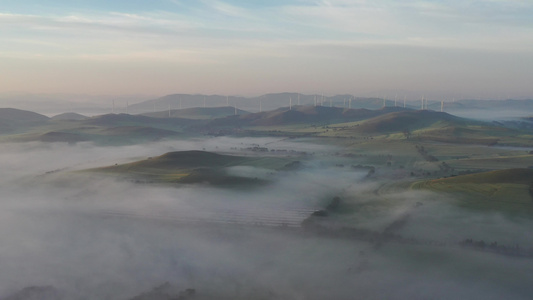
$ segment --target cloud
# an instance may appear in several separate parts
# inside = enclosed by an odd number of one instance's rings
[[[396,233],[453,242],[467,234],[474,238],[506,237],[498,241],[513,244],[515,238],[527,240],[530,221],[505,218],[497,214],[477,215],[427,193],[396,193],[379,196],[374,192],[382,182],[360,183],[363,174],[345,168],[329,167],[333,162],[330,155],[338,149],[333,146],[270,138],[220,138],[195,139],[119,147],[98,147],[86,142],[76,145],[35,143],[1,144],[0,151],[0,298],[31,285],[53,285],[65,294],[67,300],[90,299],[128,299],[169,281],[180,289],[195,288],[199,297],[215,299],[353,299],[355,292],[364,299],[472,299],[527,299],[531,294],[531,261],[454,248],[387,243],[378,250],[372,242],[287,228],[256,226],[285,220],[298,222],[339,193],[353,212],[336,216],[343,224],[380,231],[400,216],[410,212],[411,217],[404,227],[397,229]],[[200,186],[171,187],[127,182],[98,174],[93,175],[68,173],[83,168],[126,162],[177,150],[200,149],[230,151],[236,146],[245,148],[253,143],[278,149],[314,151],[316,160],[304,162],[305,170],[275,175],[275,184],[264,189],[249,191],[239,191]],[[269,176],[263,169],[238,167],[231,170],[235,174]],[[222,225],[227,220],[245,220],[245,226]],[[423,201],[423,206],[415,207],[416,201]]]

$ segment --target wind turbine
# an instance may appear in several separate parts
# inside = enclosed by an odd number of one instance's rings
[[[289,110],[292,110],[292,99],[293,98],[289,97]]]

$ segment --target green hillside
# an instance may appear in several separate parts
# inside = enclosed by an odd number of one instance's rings
[[[88,118],[89,117],[76,113],[68,112],[70,113],[63,113],[52,117],[51,120],[84,120]]]
[[[408,111],[404,111],[394,112],[376,117],[361,123],[358,127],[356,131],[367,133],[378,133],[401,132],[405,130],[413,131],[434,126],[442,127],[453,126],[462,126],[470,124],[478,124],[479,122],[461,118],[442,112],[438,112],[427,110],[420,110],[414,111],[410,110]]]
[[[192,108],[178,109],[148,113],[141,114],[145,116],[157,118],[172,118],[195,119],[200,119],[202,120],[219,118],[236,115],[242,115],[250,113],[243,110],[237,109],[237,110],[233,107],[228,106],[224,107],[196,107]]]
[[[153,183],[204,183],[216,185],[234,185],[263,184],[267,182],[263,176],[254,176],[236,175],[230,172],[228,168],[240,166],[247,166],[273,170],[282,170],[293,161],[286,158],[260,157],[249,157],[219,154],[211,152],[192,150],[194,151],[186,151],[170,152],[163,155],[131,163],[111,166],[89,170],[93,172],[101,172]]]
[[[43,122],[48,120],[49,118],[43,115],[34,112],[23,110],[16,109],[12,108],[0,108],[0,120],[4,122],[13,122],[21,124],[34,123]]]
[[[350,109],[337,107],[313,106],[297,106],[280,108],[275,110],[257,113],[252,113],[244,115],[217,119],[212,121],[208,126],[279,126],[295,124],[323,124],[347,122],[362,120],[374,117],[396,111],[405,110],[402,108],[388,107],[377,110],[357,109]]]
[[[29,111],[10,108],[0,108],[0,134],[11,133],[15,131],[24,130],[30,127],[44,124],[49,118],[43,115],[33,112]]]
[[[518,169],[506,169],[452,177],[416,182],[411,187],[415,189],[428,189],[436,192],[445,193],[460,201],[463,206],[478,209],[493,209],[508,212],[533,214],[533,190],[531,190],[533,183],[533,169],[516,168]]]

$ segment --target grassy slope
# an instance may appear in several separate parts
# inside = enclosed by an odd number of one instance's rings
[[[195,119],[203,120],[221,118],[235,115],[235,108],[229,106],[225,107],[200,107],[180,109],[177,110],[163,111],[141,114],[145,116],[157,118],[172,118]],[[237,109],[237,115],[244,115],[250,113],[243,110]]]
[[[155,182],[196,183],[206,182],[211,184],[224,185],[242,185],[256,183],[260,183],[260,181],[254,178],[230,175],[227,172],[227,168],[238,166],[250,166],[273,170],[277,169],[281,169],[289,163],[288,159],[281,158],[261,157],[249,157],[226,155],[202,151],[182,151],[178,152],[171,152],[157,157],[126,164],[94,169],[92,171],[109,173]]]
[[[353,121],[367,119],[401,109],[399,108],[386,108],[378,110],[356,109],[351,109],[335,107],[315,106],[293,106],[292,109],[285,107],[270,111],[257,113],[252,113],[240,116],[232,116],[215,120],[208,125],[211,126],[246,126],[250,127],[261,126],[271,127],[278,126],[284,126],[298,124],[307,124],[308,126]]]
[[[174,138],[182,134],[183,130],[188,126],[195,124],[196,120],[172,119],[160,119],[141,116],[135,116],[123,114],[116,115],[110,114],[90,118],[82,120],[50,120],[38,126],[33,127],[18,134],[7,135],[2,137],[2,141],[17,142],[37,141],[54,142],[68,142],[73,143],[81,141],[92,141],[102,145],[116,145],[141,143],[159,140],[165,138]]]
[[[24,131],[31,127],[40,125],[46,122],[49,118],[43,115],[29,111],[22,110],[10,108],[0,108],[0,134],[10,134]]]
[[[412,185],[412,189],[428,189],[434,191],[447,193],[456,196],[463,201],[462,205],[469,207],[481,209],[495,209],[520,213],[533,213],[533,207],[532,196],[529,192],[529,187],[533,180],[533,169],[528,169],[518,168],[492,171],[446,178],[423,181],[417,182]]]

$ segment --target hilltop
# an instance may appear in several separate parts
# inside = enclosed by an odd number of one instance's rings
[[[154,127],[163,126],[187,126],[202,123],[198,121],[190,119],[182,118],[160,118],[152,117],[141,115],[119,114],[106,114],[103,115],[92,117],[81,121],[80,123],[83,124],[97,126],[156,126]]]
[[[533,213],[533,169],[517,168],[515,169],[508,169],[491,171],[431,180],[414,183],[411,188],[420,189],[428,189],[434,191],[455,195],[454,199],[459,200],[462,206],[478,209],[491,209],[521,214],[529,214]]]
[[[0,133],[8,133],[19,129],[43,124],[50,119],[48,117],[34,112],[23,110],[11,108],[0,108]]]
[[[0,120],[10,122],[14,122],[22,124],[43,122],[48,120],[49,118],[43,115],[34,112],[23,110],[11,108],[0,108]]]
[[[206,108],[214,108],[224,106],[226,107],[244,103],[247,98],[235,96],[209,95],[202,95],[198,94],[194,95],[188,94],[172,94],[154,99],[148,100],[135,104],[129,106],[129,111],[136,113],[146,113],[150,112],[155,113],[159,111],[166,111],[168,116],[168,110],[178,110],[178,108],[192,108],[203,107],[205,102]]]
[[[310,124],[324,124],[363,120],[393,111],[404,110],[403,108],[388,107],[378,110],[356,109],[351,109],[335,107],[315,106],[294,106],[291,108],[285,107],[270,111],[255,113],[239,116],[231,116],[214,120],[208,125],[213,126],[274,126],[309,123]]]
[[[439,112],[427,110],[410,110],[408,111],[403,111],[393,112],[373,118],[361,123],[356,130],[366,133],[380,133],[399,132],[407,130],[412,131],[435,126],[443,127],[452,126],[463,126],[471,124],[479,124],[480,122],[470,120],[454,116],[444,112]]]
[[[278,170],[282,170],[293,162],[285,158],[263,157],[251,157],[221,154],[210,152],[194,150],[191,151],[184,151],[170,152],[157,157],[153,157],[135,162],[89,170],[92,172],[102,172],[128,178],[137,181],[155,183],[177,183],[184,184],[199,183],[228,186],[242,186],[262,184],[269,182],[264,178],[264,174],[259,174],[250,178],[250,175],[237,175],[230,172],[228,168],[240,166],[246,166],[257,167],[263,169]]]
[[[84,120],[88,118],[88,117],[77,113],[69,112],[68,113],[64,113],[56,115],[51,118],[51,120]]]
[[[248,114],[249,112],[239,109],[232,107],[227,106],[225,107],[199,107],[180,109],[171,110],[148,113],[140,114],[143,116],[158,118],[172,118],[195,119],[213,119],[235,115],[241,115]]]

